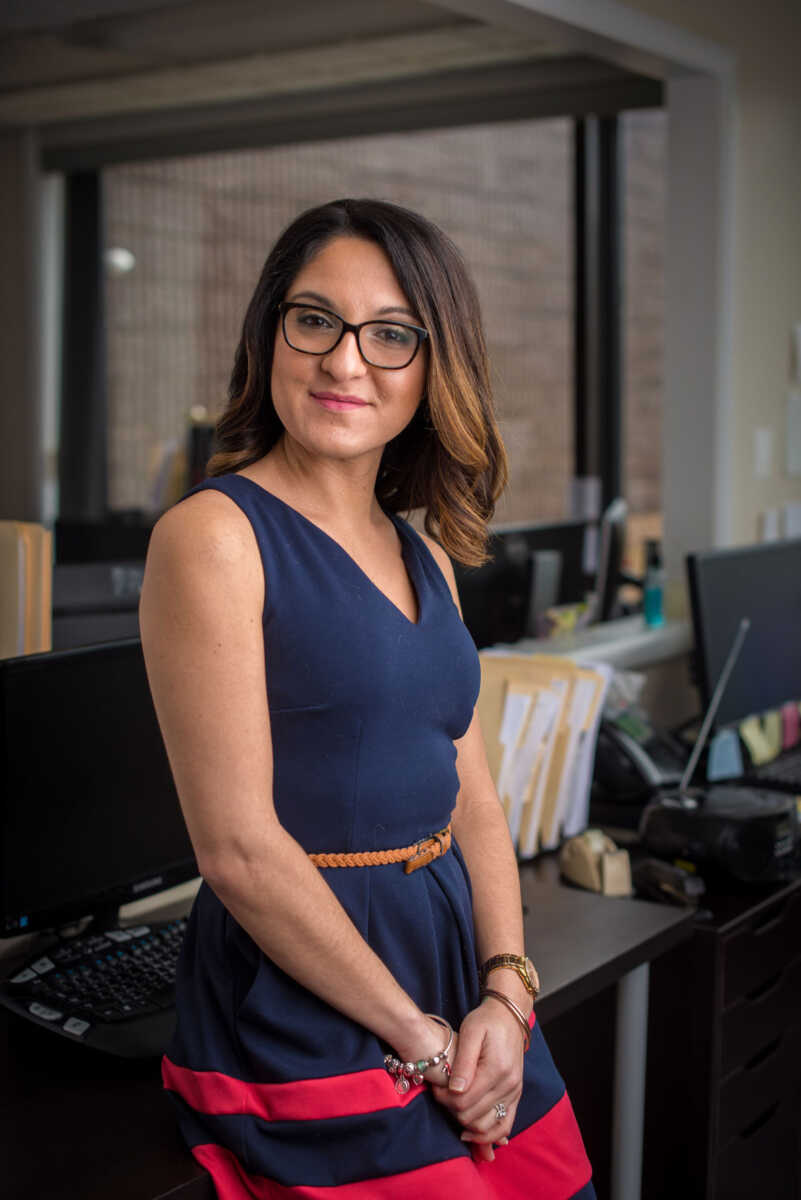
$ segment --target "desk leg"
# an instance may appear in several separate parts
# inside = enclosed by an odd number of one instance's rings
[[[649,965],[644,963],[621,978],[617,985],[612,1150],[612,1200],[640,1200],[641,1189],[648,1011]]]

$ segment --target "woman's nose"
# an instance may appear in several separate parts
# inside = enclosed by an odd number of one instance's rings
[[[338,344],[327,354],[322,358],[321,363],[324,369],[329,373],[339,378],[354,378],[365,374],[367,366],[360,352],[355,334],[347,330]]]

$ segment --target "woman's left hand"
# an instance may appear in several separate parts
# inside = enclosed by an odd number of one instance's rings
[[[477,1008],[468,1013],[460,1028],[457,1049],[448,1086],[432,1085],[434,1097],[450,1110],[464,1128],[462,1139],[474,1143],[473,1159],[494,1160],[493,1143],[502,1143],[510,1134],[522,1088],[523,1062],[523,1040],[519,1023],[503,1004],[491,997],[486,997]],[[495,1106],[500,1103],[506,1108],[506,1115],[499,1120]]]

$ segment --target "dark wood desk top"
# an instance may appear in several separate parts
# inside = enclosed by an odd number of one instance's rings
[[[113,1059],[67,1041],[0,1008],[0,1120],[7,1161],[2,1172],[7,1200],[40,1200],[47,1195],[72,1200],[214,1200],[209,1177],[196,1166],[179,1138],[170,1103],[161,1088],[158,1063]],[[692,915],[682,910],[638,900],[604,898],[559,883],[555,856],[520,868],[528,948],[540,971],[544,985],[537,1012],[543,1023],[580,1003],[640,964],[663,952],[692,930]]]
[[[692,934],[693,911],[641,899],[604,897],[561,882],[555,852],[520,867],[527,951],[538,970],[542,987],[536,1014],[543,1023],[562,1014],[618,980],[630,970],[658,956]]]

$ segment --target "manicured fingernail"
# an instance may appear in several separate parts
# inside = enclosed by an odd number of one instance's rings
[[[497,1145],[508,1145],[509,1140],[508,1137],[502,1137],[497,1143]]]
[[[468,1133],[463,1133],[461,1136],[461,1140],[467,1142],[471,1142],[475,1139]]]
[[[449,1084],[449,1088],[451,1091],[462,1092],[465,1090],[466,1082],[463,1078],[451,1076]]]

